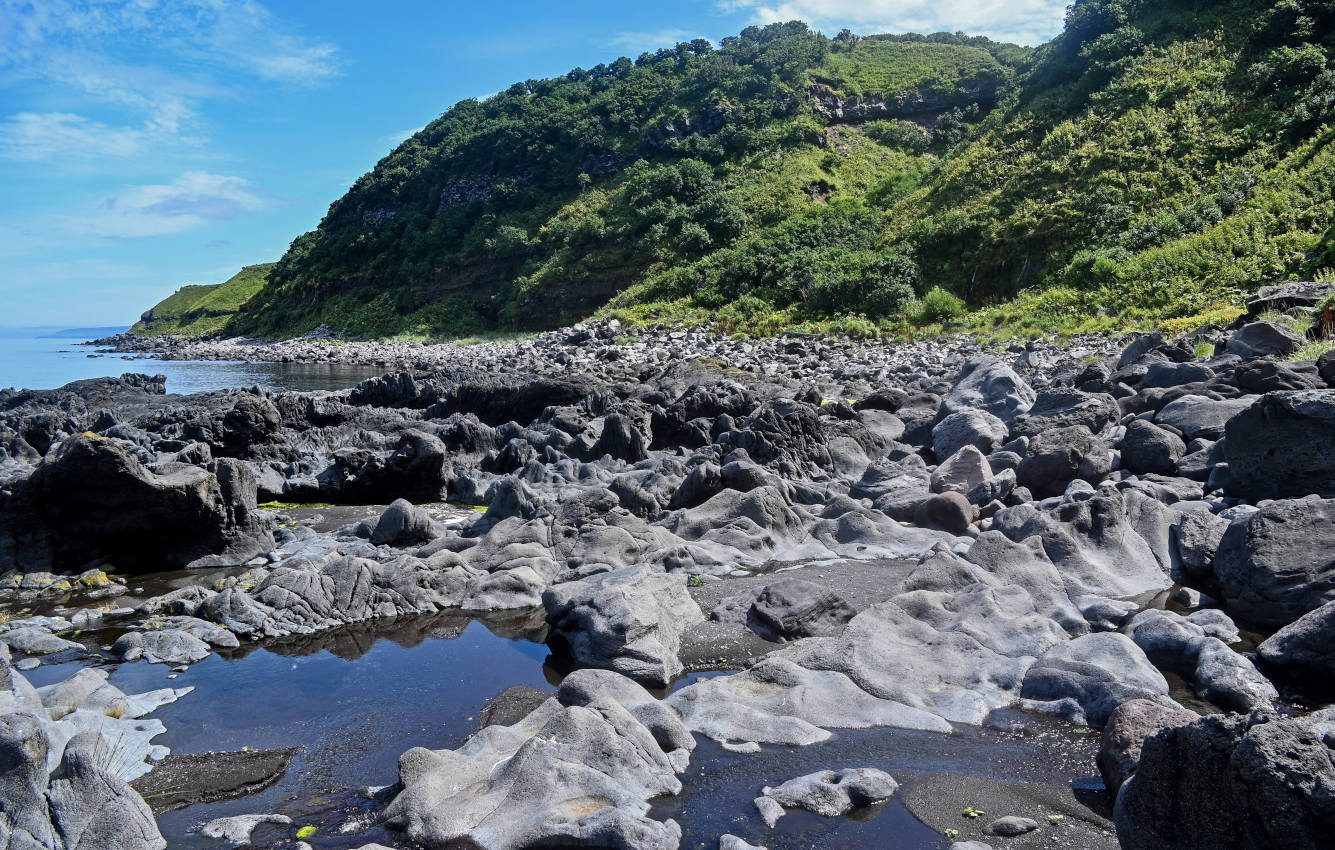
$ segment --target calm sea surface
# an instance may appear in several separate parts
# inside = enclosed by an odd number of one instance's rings
[[[94,347],[81,345],[85,336],[58,336],[59,328],[0,329],[0,387],[51,389],[75,380],[134,372],[167,375],[167,392],[182,394],[253,385],[302,391],[344,389],[384,372],[385,368],[324,364],[249,363],[218,361],[166,361],[116,354],[97,354]],[[120,329],[104,328],[99,335],[108,335]]]

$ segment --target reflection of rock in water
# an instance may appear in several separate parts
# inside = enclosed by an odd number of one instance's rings
[[[241,658],[260,648],[274,654],[289,656],[307,656],[326,651],[346,661],[354,661],[364,656],[381,640],[389,640],[406,649],[414,648],[428,639],[452,640],[460,637],[472,622],[477,621],[498,637],[510,640],[526,640],[540,644],[545,640],[547,628],[542,608],[489,613],[483,617],[453,610],[431,615],[385,619],[351,625],[306,635],[293,635],[260,642],[246,642],[239,648],[222,654],[229,658]]]

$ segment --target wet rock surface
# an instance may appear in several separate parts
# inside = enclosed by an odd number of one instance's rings
[[[758,760],[775,745],[823,747],[888,726],[943,740],[1020,706],[1106,733],[1098,767],[1118,799],[1118,829],[1153,836],[1175,816],[1160,800],[1185,780],[1164,766],[1197,750],[1247,752],[1246,778],[1219,771],[1219,782],[1274,784],[1299,834],[1328,816],[1317,732],[1271,713],[1313,678],[1328,677],[1335,571],[1327,423],[1330,403],[1319,364],[1290,363],[1287,328],[1256,321],[1211,334],[1219,355],[1194,362],[1192,338],[1078,339],[1065,350],[1041,342],[987,350],[966,338],[904,345],[800,337],[736,341],[699,329],[637,329],[601,322],[519,343],[475,346],[164,341],[168,356],[387,364],[387,374],[343,392],[275,393],[257,388],[168,397],[157,379],[135,374],[43,391],[0,391],[0,591],[0,640],[26,665],[92,654],[97,663],[161,662],[176,670],[258,645],[331,646],[404,620],[461,611],[511,611],[551,648],[556,696],[534,689],[505,691],[456,747],[411,749],[400,762],[398,784],[376,798],[377,815],[408,843],[516,848],[545,844],[676,848],[691,824],[652,816],[650,800],[681,794],[698,741]],[[1078,808],[1042,808],[1003,781],[973,785],[1003,800],[966,837],[1037,847]],[[773,777],[762,810],[830,811],[856,782],[827,763]],[[88,772],[87,742],[48,758],[48,777],[81,775],[42,799],[136,799]],[[98,705],[148,706],[108,692],[95,666],[38,699],[45,711],[85,693]],[[190,566],[202,577],[139,595],[124,573]],[[1199,846],[1228,846],[1234,821],[1197,818],[1189,830]],[[27,805],[34,830],[78,821],[72,804]],[[909,810],[925,791],[947,780],[898,775]],[[107,835],[147,834],[133,804]],[[1109,840],[1107,820],[1089,819],[1089,846]],[[143,743],[134,762],[141,778],[160,754]],[[787,846],[783,826],[808,815],[788,813],[764,846]],[[54,618],[26,615],[31,600],[52,600]],[[1190,709],[1223,712],[1206,733],[1201,728]],[[919,809],[923,821],[944,832],[944,815]],[[1170,597],[1190,615],[1145,606]],[[728,670],[677,685],[685,671]],[[1233,820],[1262,816],[1243,805]]]

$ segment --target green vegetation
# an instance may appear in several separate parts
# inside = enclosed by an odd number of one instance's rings
[[[227,332],[280,336],[327,324],[356,336],[432,338],[551,327],[601,311],[627,321],[712,321],[727,334],[763,335],[792,328],[862,336],[930,334],[960,328],[992,338],[1155,328],[1172,333],[1233,320],[1247,291],[1263,284],[1315,275],[1335,264],[1335,145],[1335,0],[1077,0],[1069,9],[1064,34],[1035,50],[950,34],[827,38],[798,23],[753,27],[715,47],[701,40],[551,79],[524,81],[484,101],[465,100],[398,147],[331,207],[318,229],[295,240],[262,289],[228,324]]]
[[[202,336],[220,331],[226,323],[240,308],[263,288],[275,263],[244,266],[236,275],[219,284],[184,286],[142,315],[140,321],[131,328],[131,333],[147,336],[174,334],[189,336]]]

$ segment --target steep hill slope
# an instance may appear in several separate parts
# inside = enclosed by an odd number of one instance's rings
[[[468,332],[494,326],[537,327],[583,318],[625,287],[826,203],[832,196],[889,198],[914,186],[945,146],[925,130],[945,111],[968,106],[981,115],[1024,66],[1030,50],[957,36],[830,40],[795,23],[749,29],[715,49],[704,40],[547,80],[529,80],[484,101],[463,101],[394,151],[333,204],[318,230],[298,238],[274,271],[272,285],[238,318],[236,329],[254,333],[287,333],[323,322],[363,335],[402,332]],[[883,143],[843,122],[915,116],[922,124],[880,124]],[[866,241],[875,241],[875,215],[865,232]]]
[[[1159,0],[1077,0],[1061,36],[1036,51],[958,36],[820,36],[798,23],[749,29],[714,49],[703,40],[551,80],[529,80],[483,102],[465,100],[394,151],[333,205],[318,229],[295,240],[264,288],[229,325],[230,331],[275,334],[302,331],[323,322],[362,336],[542,327],[581,318],[606,303],[630,316],[708,316],[747,330],[772,330],[841,314],[861,315],[839,326],[868,332],[957,319],[970,303],[975,326],[1017,331],[1108,328],[1228,316],[1244,289],[1334,264],[1335,161],[1328,122],[1335,111],[1335,0]]]
[[[263,288],[275,263],[244,266],[236,275],[219,284],[183,286],[170,296],[144,313],[131,329],[131,333],[142,335],[176,334],[186,336],[200,336],[221,330],[228,320],[236,314],[237,310]]]

